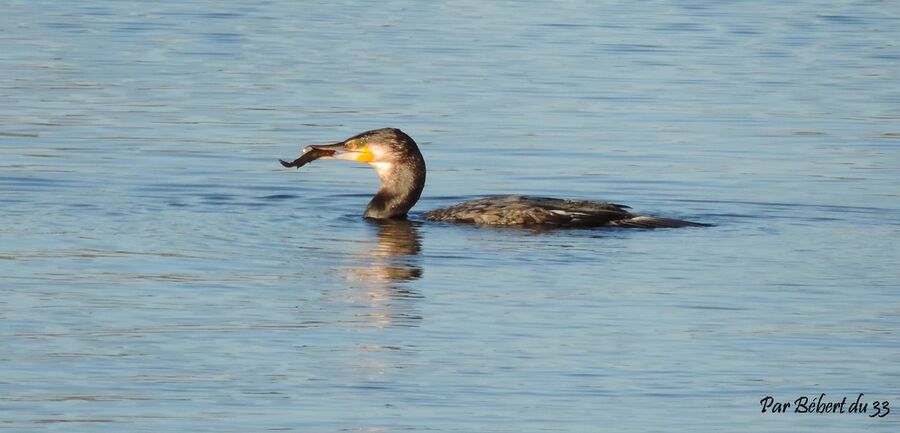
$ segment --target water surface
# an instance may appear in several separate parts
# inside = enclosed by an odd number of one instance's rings
[[[172,3],[4,1],[0,33],[0,430],[108,432],[213,431],[444,431],[471,432],[721,431],[792,432],[897,431],[897,416],[760,414],[759,400],[768,395],[787,402],[803,395],[887,400],[900,412],[900,297],[900,200],[900,11],[890,2],[584,2],[322,3],[275,1],[241,4],[187,0]],[[497,192],[607,200],[630,205],[638,212],[716,223],[714,228],[646,231],[489,229],[422,222],[421,211]],[[321,160],[297,172],[277,165],[307,144],[332,142],[385,125],[402,128],[419,142],[430,168],[427,187],[409,222],[378,224],[359,218],[378,181],[371,168]]]

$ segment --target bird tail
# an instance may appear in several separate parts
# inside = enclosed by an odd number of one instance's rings
[[[617,227],[638,228],[652,229],[657,228],[701,227],[708,227],[713,226],[710,224],[700,223],[683,220],[637,215],[630,218],[614,221],[609,225]]]

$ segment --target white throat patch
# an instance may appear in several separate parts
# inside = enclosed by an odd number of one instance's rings
[[[383,178],[389,174],[393,169],[393,164],[386,162],[373,162],[369,164],[374,167],[379,176]]]

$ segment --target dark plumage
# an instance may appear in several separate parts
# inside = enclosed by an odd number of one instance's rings
[[[540,225],[567,227],[597,227],[601,226],[643,228],[678,227],[701,224],[685,221],[644,216],[632,214],[627,211],[628,206],[603,202],[509,195],[483,198],[464,202],[456,205],[427,212],[423,216],[430,220],[481,225],[521,226]]]
[[[681,220],[646,216],[629,213],[628,206],[601,202],[512,195],[482,198],[423,213],[426,220],[496,226],[614,227],[645,228],[668,228],[707,225]],[[418,200],[425,184],[426,170],[424,159],[414,140],[398,129],[385,128],[365,132],[333,145],[305,147],[303,155],[292,163],[281,162],[286,166],[301,166],[318,158],[352,160],[371,163],[381,179],[381,187],[367,207],[364,217],[378,219],[403,218]]]

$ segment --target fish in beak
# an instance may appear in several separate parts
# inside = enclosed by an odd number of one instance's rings
[[[348,140],[328,145],[312,145],[304,148],[304,153],[298,158],[291,162],[280,160],[281,165],[288,168],[293,167],[300,167],[318,159],[335,159],[356,161],[370,163],[374,161],[374,155],[369,148],[364,138],[353,138]]]

